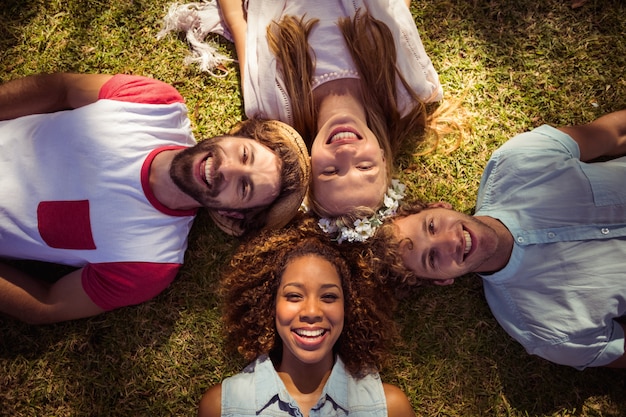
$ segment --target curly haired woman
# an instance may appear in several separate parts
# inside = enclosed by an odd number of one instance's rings
[[[345,258],[322,234],[310,218],[279,232],[264,233],[245,244],[234,257],[229,270],[221,282],[221,292],[224,308],[224,327],[231,345],[248,360],[253,361],[244,371],[209,389],[200,401],[199,416],[264,415],[283,416],[415,416],[406,395],[398,388],[381,382],[378,371],[386,361],[386,345],[395,335],[389,298],[373,274],[360,274],[358,256]]]

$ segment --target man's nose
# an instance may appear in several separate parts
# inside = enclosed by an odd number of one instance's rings
[[[449,255],[453,255],[457,253],[458,249],[458,242],[455,235],[452,230],[447,232],[436,234],[435,240],[435,244],[438,251],[442,254]]]
[[[230,161],[225,161],[220,168],[221,173],[227,181],[232,179],[232,178],[247,174],[249,170],[247,166],[236,162]]]

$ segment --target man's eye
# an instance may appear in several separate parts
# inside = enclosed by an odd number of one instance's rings
[[[435,267],[435,256],[433,252],[430,252],[428,256],[428,263],[430,267],[430,268],[434,269]]]
[[[431,220],[428,225],[428,229],[431,234],[434,234],[435,232],[434,222]]]
[[[245,164],[247,162],[248,158],[248,152],[247,148],[244,147],[243,149],[242,162]]]
[[[250,187],[248,182],[246,181],[242,181],[241,184],[241,191],[242,199],[245,199],[249,191]]]
[[[363,171],[367,171],[373,169],[373,165],[358,165],[357,168],[358,170]]]

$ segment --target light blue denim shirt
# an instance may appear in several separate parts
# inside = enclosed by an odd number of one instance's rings
[[[289,416],[300,417],[304,415],[293,398],[288,393],[282,381],[276,372],[271,361],[267,356],[263,355],[249,365],[240,373],[225,379],[222,383],[222,417],[269,416]],[[326,383],[319,401],[309,412],[309,417],[332,417],[336,416],[365,417],[387,417],[386,401],[382,384],[378,374],[371,374],[361,379],[355,379],[347,372],[341,359],[337,358],[336,362]]]
[[[578,145],[572,138],[557,129],[545,125],[510,140],[494,153],[487,165],[479,187],[476,215],[493,217],[500,220],[512,233],[515,243],[510,261],[504,269],[493,274],[482,275],[487,300],[494,315],[504,329],[530,352],[554,362],[579,368],[605,365],[624,355],[624,333],[614,319],[626,315],[626,157],[599,163],[580,162]]]

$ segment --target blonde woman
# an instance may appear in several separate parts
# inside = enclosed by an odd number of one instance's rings
[[[184,30],[183,22],[188,25],[190,42],[194,45],[209,32],[221,33],[234,41],[240,66],[246,115],[251,118],[278,119],[291,125],[302,135],[310,150],[312,161],[312,178],[309,202],[313,210],[322,217],[369,217],[381,206],[393,174],[393,160],[404,139],[412,137],[419,141],[426,125],[425,103],[438,101],[443,95],[436,71],[425,51],[406,2],[399,0],[323,0],[312,2],[282,0],[264,1],[219,0],[219,13],[214,3],[199,3],[179,7],[171,11],[167,30]]]

